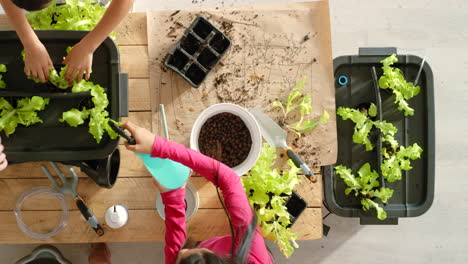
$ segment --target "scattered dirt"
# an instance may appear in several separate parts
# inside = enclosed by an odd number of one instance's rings
[[[172,17],[176,15],[181,11],[179,10],[176,11],[169,16]]]
[[[227,82],[227,77],[231,75],[231,73],[225,73],[218,75],[214,80],[214,87],[217,88],[221,86],[222,84],[226,84]]]
[[[264,80],[264,76],[259,76],[255,73],[251,73],[249,77],[245,80],[244,84],[239,84],[239,80],[243,80],[241,69],[238,67],[232,71],[220,74],[214,79],[214,86],[216,89],[216,94],[218,99],[222,102],[228,102],[242,105],[249,102],[257,97],[260,86]]]
[[[263,76],[258,76],[255,72],[251,73],[248,81],[250,83],[252,83],[257,84],[264,80]]]
[[[178,37],[177,36],[176,33],[175,35],[176,29],[174,26],[170,26],[168,30],[167,37],[174,39]]]
[[[207,101],[208,97],[208,93],[204,92],[202,95],[201,99],[199,99],[203,102]]]

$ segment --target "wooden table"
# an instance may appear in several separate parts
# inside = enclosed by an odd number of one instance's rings
[[[124,227],[116,231],[104,225],[106,234],[99,238],[89,227],[80,214],[70,197],[67,197],[68,205],[70,212],[67,225],[58,235],[45,241],[35,240],[22,233],[17,225],[14,213],[15,202],[22,193],[36,186],[52,186],[40,169],[40,163],[36,162],[9,166],[6,170],[0,173],[0,244],[40,243],[126,242],[164,241],[165,226],[155,209],[155,199],[156,189],[149,174],[139,158],[120,145],[121,155],[121,166],[118,179],[113,189],[104,189],[99,187],[83,173],[79,174],[80,178],[78,192],[88,204],[100,222],[104,224],[104,214],[106,209],[115,204],[122,204],[129,208],[129,223]],[[117,30],[117,36],[121,59],[121,71],[129,73],[129,99],[130,111],[128,119],[141,126],[151,129],[151,105],[149,85],[149,75],[146,13],[134,13],[129,15]],[[201,177],[192,177],[191,181],[199,191],[200,207],[198,211],[188,223],[188,235],[195,240],[204,240],[214,236],[230,234],[227,218],[218,200],[214,186]],[[297,190],[308,202],[308,207],[293,227],[293,231],[300,233],[299,240],[309,240],[322,238],[322,178],[318,175],[319,183],[313,184],[304,178]],[[55,224],[45,219],[57,219],[61,212],[59,204],[52,199],[49,202],[45,198],[28,201],[23,207],[24,220],[37,232],[48,232]],[[11,26],[3,14],[0,18],[0,30],[12,30]]]

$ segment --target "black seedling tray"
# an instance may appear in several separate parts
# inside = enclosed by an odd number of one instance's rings
[[[390,183],[381,181],[381,185],[394,190],[393,196],[383,208],[387,211],[387,220],[381,221],[376,218],[374,208],[367,212],[363,211],[359,199],[352,194],[346,196],[344,192],[346,187],[342,179],[335,175],[334,165],[322,167],[325,192],[325,202],[331,213],[347,217],[359,217],[362,224],[398,224],[398,217],[414,217],[422,215],[431,207],[434,196],[435,152],[434,99],[433,75],[430,65],[419,57],[412,55],[397,55],[398,61],[392,66],[400,68],[408,81],[414,82],[419,74],[419,79],[417,83],[421,88],[420,94],[408,101],[409,105],[415,110],[414,116],[405,117],[394,103],[394,97],[391,91],[378,88],[377,80],[382,74],[382,65],[380,61],[393,53],[397,53],[396,48],[360,48],[359,55],[343,56],[334,59],[334,69],[336,96],[336,107],[343,107],[358,108],[361,104],[374,103],[380,111],[377,117],[392,123],[399,129],[394,138],[403,146],[408,146],[416,143],[424,149],[421,158],[411,162],[413,169],[403,173],[403,180]],[[353,143],[354,123],[349,120],[344,121],[341,117],[337,115],[338,151],[338,159],[336,165],[344,165],[352,169],[354,174],[364,163],[369,162],[372,168],[380,173],[380,169],[382,145],[380,133],[375,132],[369,136],[374,146],[374,151],[366,151],[363,145]]]
[[[76,128],[71,127],[67,124],[59,122],[63,112],[84,106],[92,107],[90,92],[78,93],[71,93],[71,89],[61,90],[50,84],[37,84],[27,78],[24,72],[24,64],[20,55],[23,47],[14,31],[1,31],[0,36],[0,63],[5,64],[8,71],[2,75],[8,88],[0,90],[0,95],[12,103],[22,97],[28,97],[36,95],[50,98],[50,103],[38,114],[44,122],[27,127],[19,125],[15,133],[7,137],[2,131],[1,136],[9,162],[14,163],[33,161],[57,161],[62,162],[106,159],[116,148],[119,140],[112,140],[106,135],[98,145],[88,130],[87,123]],[[106,89],[109,101],[108,111],[111,118],[118,121],[121,116],[128,116],[127,74],[120,73],[119,56],[116,44],[108,37],[93,54],[93,70],[90,81],[100,85]],[[71,31],[36,31],[37,35],[47,49],[56,69],[60,71],[61,62],[66,54],[66,47],[75,45],[89,32]]]
[[[198,88],[204,80],[208,74],[216,65],[231,45],[231,41],[219,30],[203,17],[198,16],[191,25],[184,33],[183,37],[175,44],[170,52],[167,56],[164,63],[164,65],[178,73],[194,87]]]

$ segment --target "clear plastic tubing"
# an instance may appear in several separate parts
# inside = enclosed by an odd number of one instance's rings
[[[15,214],[19,228],[26,234],[31,237],[37,239],[41,240],[45,240],[55,235],[61,231],[65,227],[67,223],[68,215],[69,214],[66,200],[63,194],[51,188],[47,187],[35,187],[22,194],[20,198],[16,201]],[[58,225],[50,232],[45,234],[32,232],[26,225],[23,221],[22,217],[22,213],[21,209],[24,202],[28,199],[32,197],[39,195],[49,195],[54,196],[60,201],[62,208],[62,213],[61,218]]]

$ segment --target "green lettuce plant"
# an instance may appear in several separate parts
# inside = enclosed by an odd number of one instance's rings
[[[389,135],[393,136],[398,131],[396,127],[392,124],[385,121],[372,121],[369,117],[377,117],[377,107],[372,102],[368,110],[364,109],[360,111],[355,109],[349,108],[339,107],[337,110],[337,114],[341,116],[343,120],[351,119],[355,124],[353,138],[353,142],[359,144],[365,145],[367,151],[373,150],[373,146],[368,137],[369,134],[373,127],[377,127],[383,135]]]
[[[29,12],[27,15],[28,20],[33,29],[38,30],[66,30],[87,31],[91,31],[98,23],[104,14],[110,2],[106,5],[101,5],[99,1],[91,0],[67,0],[65,5],[57,5],[57,0],[54,0],[49,6],[41,10]],[[110,36],[115,39],[115,31]]]
[[[385,220],[387,217],[385,210],[373,199],[378,198],[385,204],[392,196],[394,191],[388,188],[379,187],[378,174],[376,171],[372,170],[369,163],[365,163],[358,171],[358,176],[355,176],[352,172],[352,170],[342,165],[336,166],[335,169],[337,175],[339,175],[346,185],[345,194],[348,195],[354,191],[354,195],[360,199],[363,210],[367,211],[371,208],[375,208],[378,220]]]
[[[72,88],[72,93],[85,92],[90,92],[92,97],[92,101],[95,107],[87,110],[84,106],[81,110],[74,108],[67,111],[62,114],[61,122],[65,122],[69,125],[73,127],[83,124],[89,117],[89,133],[92,134],[97,143],[100,143],[105,132],[109,135],[112,140],[118,138],[118,134],[113,130],[109,124],[110,119],[108,111],[106,110],[109,104],[108,98],[104,88],[99,85],[83,80],[77,83],[75,82]]]
[[[6,88],[6,83],[4,82],[2,73],[3,73],[7,72],[7,68],[6,65],[2,64],[0,64],[0,88]]]
[[[292,233],[289,227],[290,223],[289,214],[285,205],[287,197],[284,195],[291,195],[294,188],[300,181],[298,174],[300,170],[295,166],[291,160],[288,161],[289,169],[281,171],[280,169],[274,167],[276,159],[276,149],[265,143],[262,148],[259,158],[246,177],[242,177],[242,182],[251,206],[255,210],[262,235],[276,242],[281,251],[286,257],[290,257],[294,253],[294,248],[298,248],[296,241],[298,234]]]
[[[405,116],[412,116],[414,113],[414,109],[412,109],[406,101],[419,94],[420,90],[420,86],[416,86],[412,83],[406,81],[400,69],[392,67],[390,66],[398,61],[396,54],[392,54],[392,55],[388,57],[381,61],[382,65],[383,73],[378,82],[380,88],[385,89],[391,89],[395,97],[395,102],[398,106],[399,110],[403,111]]]
[[[38,115],[37,111],[42,111],[49,102],[48,98],[45,99],[38,96],[34,96],[30,98],[23,98],[16,101],[16,107],[9,103],[5,98],[1,97],[0,100],[0,131],[3,131],[7,137],[15,132],[17,126],[20,125],[29,126],[36,123],[43,123],[42,119]]]
[[[402,179],[402,170],[407,171],[413,168],[412,167],[409,161],[419,159],[423,150],[420,146],[416,143],[409,147],[399,146],[398,142],[392,136],[388,135],[381,140],[387,145],[382,148],[382,153],[384,157],[383,162],[380,166],[382,175],[388,182],[393,182]]]
[[[283,114],[283,120],[287,120],[288,115],[294,113],[299,113],[300,117],[298,121],[297,121],[292,124],[287,124],[286,128],[295,133],[299,138],[302,133],[313,130],[317,125],[323,124],[327,123],[329,119],[329,113],[325,110],[317,121],[310,120],[310,115],[312,112],[312,102],[311,95],[301,93],[301,89],[305,86],[306,78],[304,77],[291,91],[287,98],[284,102],[278,101],[274,101],[272,104],[272,108],[280,108]]]

